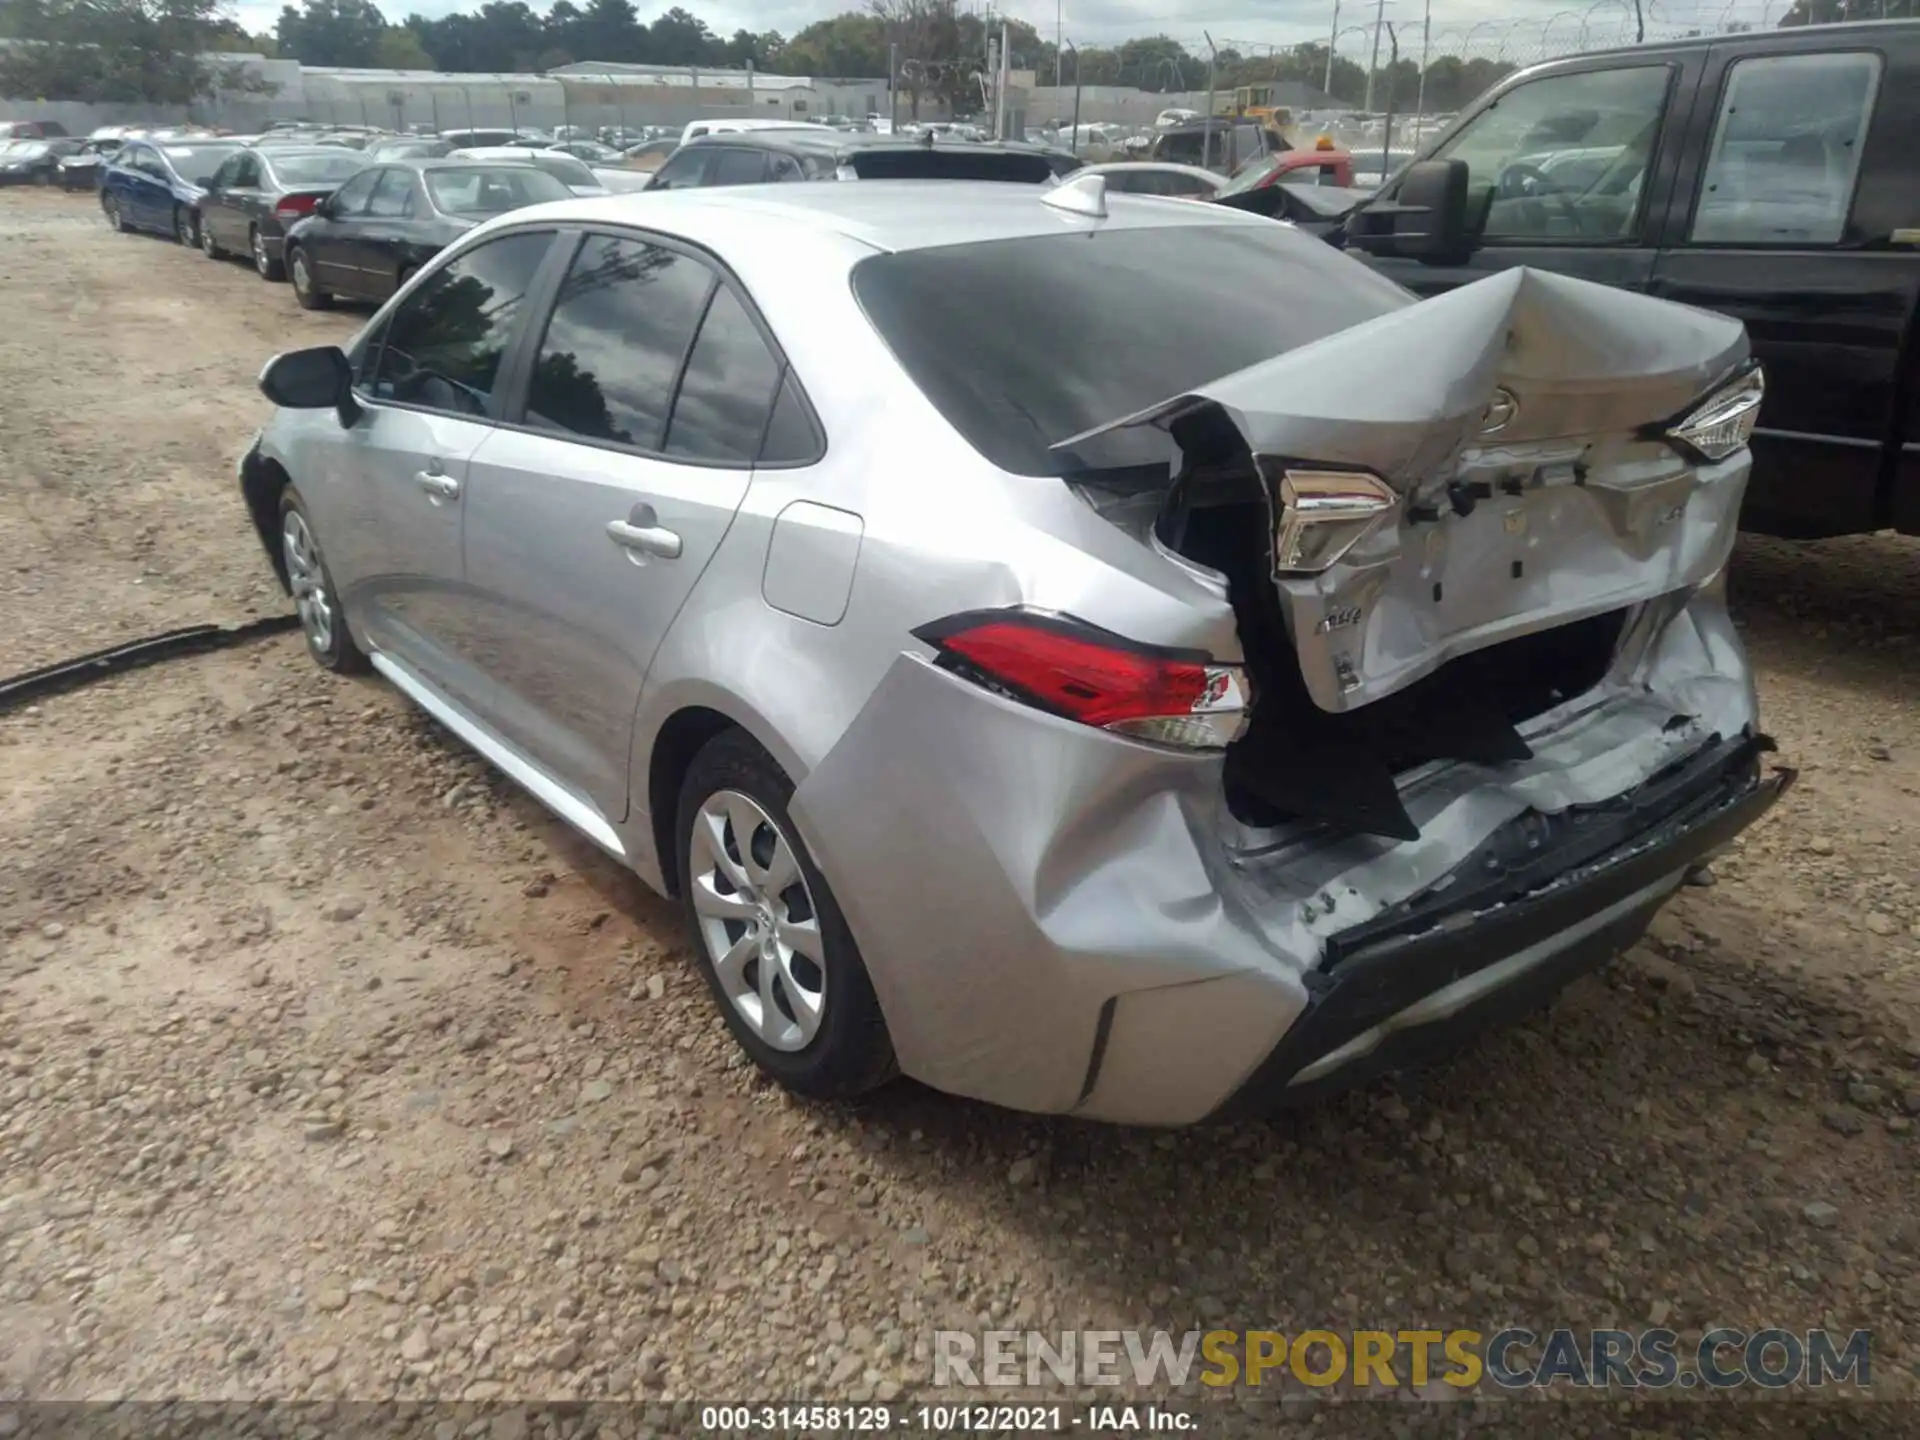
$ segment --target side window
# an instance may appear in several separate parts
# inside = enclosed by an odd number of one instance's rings
[[[713,151],[705,148],[681,149],[672,155],[655,173],[649,189],[695,188],[703,183],[708,161]]]
[[[223,163],[215,173],[209,184],[209,190],[222,190],[238,188],[242,185],[241,177],[242,169],[247,157],[243,155],[236,155]]]
[[[366,211],[370,217],[401,218],[411,213],[412,188],[413,184],[411,173],[398,169],[391,169],[383,173],[372,194]]]
[[[809,463],[819,458],[823,446],[793,377],[789,373],[782,378],[758,457],[759,463],[766,465],[799,464]]]
[[[759,451],[781,366],[736,294],[723,284],[715,293],[686,364],[666,436],[665,451],[669,456],[751,465]]]
[[[759,150],[728,146],[717,149],[706,179],[708,185],[721,186],[762,183],[766,178],[766,156]]]
[[[798,160],[791,155],[777,154],[771,157],[771,170],[770,179],[775,182],[804,182],[807,178],[806,174]]]
[[[480,244],[430,275],[390,317],[373,390],[376,397],[463,415],[481,416],[487,413],[497,371],[524,307],[525,298],[552,241],[552,232],[519,232]]]
[[[329,214],[336,216],[351,216],[363,213],[379,179],[388,172],[383,169],[372,169],[356,174],[338,188],[334,193],[328,206]]]
[[[675,251],[636,240],[606,236],[589,236],[572,262],[543,337],[528,382],[525,423],[544,429],[656,452],[660,448],[676,382],[714,279],[708,267]]]
[[[1642,66],[1546,76],[1515,87],[1470,121],[1434,158],[1464,160],[1469,165],[1469,214],[1482,213],[1481,238],[1487,241],[1616,243],[1637,238],[1641,213],[1641,192],[1667,103],[1669,66]]]
[[[1689,236],[1692,243],[1751,245],[1832,245],[1842,240],[1879,79],[1880,58],[1867,52],[1767,56],[1737,62],[1729,68]]]

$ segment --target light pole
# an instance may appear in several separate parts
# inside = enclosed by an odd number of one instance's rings
[[[1063,0],[1056,0],[1056,89],[1061,87],[1063,79],[1063,54],[1062,50],[1063,28]]]
[[[1335,54],[1339,33],[1340,5],[1339,0],[1335,0],[1326,67],[1322,90],[1330,98]]]
[[[1415,142],[1417,148],[1424,117],[1424,98],[1431,43],[1431,0],[1425,0],[1424,7],[1421,57],[1416,99]]]
[[[1376,0],[1376,17],[1373,30],[1373,38],[1363,108],[1366,113],[1372,114],[1375,79],[1378,68],[1379,44],[1382,29],[1384,25],[1384,9],[1389,0]]]

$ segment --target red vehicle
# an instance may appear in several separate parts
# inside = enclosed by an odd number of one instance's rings
[[[1353,183],[1353,166],[1351,153],[1328,146],[1324,148],[1284,150],[1252,159],[1235,174],[1221,193],[1230,194],[1262,189],[1281,183],[1314,185],[1350,188]]]

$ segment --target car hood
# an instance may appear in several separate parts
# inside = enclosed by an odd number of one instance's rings
[[[1217,430],[1201,412],[1230,423],[1246,446],[1268,509],[1275,582],[1311,695],[1325,711],[1345,711],[1399,690],[1455,655],[1699,584],[1718,571],[1731,547],[1748,464],[1744,449],[1719,464],[1694,463],[1658,433],[1732,376],[1749,353],[1743,326],[1717,314],[1546,272],[1515,268],[1323,338],[1058,443],[1066,449],[1113,428],[1153,424],[1180,438]],[[1377,524],[1337,562],[1312,575],[1279,564],[1286,518],[1303,504],[1286,489],[1304,473],[1372,476],[1390,489]]]

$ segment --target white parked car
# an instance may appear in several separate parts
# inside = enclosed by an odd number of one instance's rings
[[[1122,161],[1087,166],[1073,172],[1071,178],[1076,180],[1088,175],[1104,176],[1107,191],[1201,200],[1211,200],[1226,182],[1220,175],[1199,167],[1170,162]]]
[[[478,147],[454,151],[451,158],[493,161],[512,161],[529,163],[545,171],[564,184],[575,196],[595,196],[607,194],[611,188],[585,162],[563,152],[554,150],[537,150],[511,146]]]
[[[698,137],[711,134],[734,133],[770,129],[794,129],[831,132],[832,127],[810,122],[764,119],[716,119],[689,122],[681,132],[680,143],[685,144]]]

